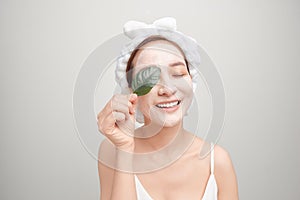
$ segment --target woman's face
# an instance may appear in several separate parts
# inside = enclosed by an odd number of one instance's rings
[[[148,94],[139,97],[138,104],[139,109],[143,113],[145,122],[146,125],[152,123],[159,124],[166,127],[171,127],[176,125],[181,122],[183,116],[189,107],[193,98],[192,81],[187,68],[182,52],[173,44],[167,41],[161,40],[153,41],[146,44],[138,52],[133,60],[133,78],[139,70],[152,65],[158,66],[161,70],[160,80],[151,90]]]

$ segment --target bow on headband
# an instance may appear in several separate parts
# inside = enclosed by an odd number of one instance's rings
[[[176,21],[174,18],[170,17],[164,17],[153,22],[153,24],[147,24],[142,22],[136,21],[129,21],[124,25],[123,30],[124,34],[130,38],[131,39],[135,38],[138,34],[145,33],[147,32],[147,29],[152,28],[168,30],[175,31],[177,27],[176,25]]]

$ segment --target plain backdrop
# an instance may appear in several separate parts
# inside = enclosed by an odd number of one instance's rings
[[[178,29],[196,38],[216,64],[223,78],[226,95],[226,123],[219,144],[229,151],[235,167],[238,179],[240,199],[245,200],[261,199],[266,200],[297,199],[300,195],[300,147],[299,143],[300,135],[300,43],[299,34],[300,4],[297,0],[267,1],[250,0],[232,1],[168,1],[154,0],[150,1],[132,0],[123,1],[57,0],[48,1],[42,0],[0,0],[0,89],[1,93],[0,114],[0,200],[32,200],[99,199],[99,183],[97,169],[97,161],[90,156],[83,147],[74,128],[72,105],[72,91],[77,76],[84,61],[95,48],[111,37],[122,32],[122,27],[125,22],[132,19],[150,22],[163,16],[172,16],[177,19]]]

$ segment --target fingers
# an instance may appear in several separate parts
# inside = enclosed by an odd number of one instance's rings
[[[129,105],[128,101],[129,102],[126,96],[124,95],[114,95],[111,99],[106,105],[103,109],[98,115],[98,120],[102,120],[99,118],[103,118],[102,119],[106,117],[112,113],[114,111],[124,112],[124,113],[128,118],[128,114],[131,113],[128,111],[128,107],[131,107],[131,102]]]
[[[116,127],[117,126],[119,126],[119,123],[124,123],[126,118],[124,114],[125,113],[114,111],[108,115],[101,120],[98,121],[98,125],[100,132],[104,133],[105,134],[111,134],[112,132]]]
[[[116,124],[116,122],[121,122],[130,119],[134,118],[135,109],[137,102],[138,98],[136,94],[131,94],[129,95],[114,95],[99,114],[98,113],[97,119],[98,117],[98,122],[99,130],[103,132],[103,129],[110,129],[115,128]],[[107,128],[102,128],[105,127]]]
[[[137,102],[137,95],[135,94],[132,94],[128,95],[116,95],[112,98],[111,103],[111,109],[114,111],[118,111],[122,112],[126,115],[126,119],[131,115],[135,113],[135,105]]]
[[[116,112],[123,113],[125,115],[125,119],[128,119],[130,116],[129,109],[127,105],[119,104],[115,106],[113,106],[112,112]]]
[[[135,94],[130,94],[128,98],[130,103],[130,111],[131,113],[135,113],[136,106],[138,101],[138,96]]]
[[[107,134],[111,134],[115,128],[116,126],[115,122],[116,124],[115,117],[114,118],[113,113],[110,113],[110,114],[104,117],[105,116],[101,116],[98,120],[98,128],[101,133],[105,135]]]
[[[122,131],[122,133],[127,135],[129,136],[133,136],[134,126],[134,121],[131,119],[126,120],[125,117],[124,113],[115,111],[109,115],[104,118],[101,123],[99,121],[98,123],[99,131],[103,134],[110,137],[112,135],[118,131],[118,130]]]
[[[124,121],[126,119],[126,115],[125,117],[124,113],[115,111],[112,112],[113,118],[116,119],[114,120],[118,122],[119,121]]]

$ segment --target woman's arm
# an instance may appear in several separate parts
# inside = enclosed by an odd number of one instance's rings
[[[113,200],[117,199],[118,200],[129,199],[136,200],[137,198],[136,193],[134,176],[132,173],[128,173],[117,170],[124,168],[129,169],[131,165],[132,161],[132,157],[128,156],[124,157],[120,152],[116,151],[114,154],[114,160],[113,164],[115,169],[108,167],[101,162],[98,161],[98,170],[100,182],[100,200]],[[100,147],[99,156],[104,150]],[[108,151],[104,153],[109,153]]]
[[[238,187],[237,180],[235,172],[229,153],[221,147],[217,145],[215,147],[215,176],[218,187],[218,200],[229,200],[227,199],[234,200],[238,200]]]
[[[98,125],[99,131],[108,138],[102,142],[99,148],[98,157],[99,160],[98,165],[99,176],[100,180],[101,200],[116,200],[129,199],[136,200],[136,195],[134,175],[130,173],[121,172],[118,168],[127,171],[132,171],[133,156],[129,153],[123,153],[126,152],[133,152],[134,148],[134,139],[131,135],[134,133],[135,111],[135,107],[137,103],[137,94],[132,94],[130,95],[114,95],[98,115]],[[106,166],[112,166],[110,168]]]

